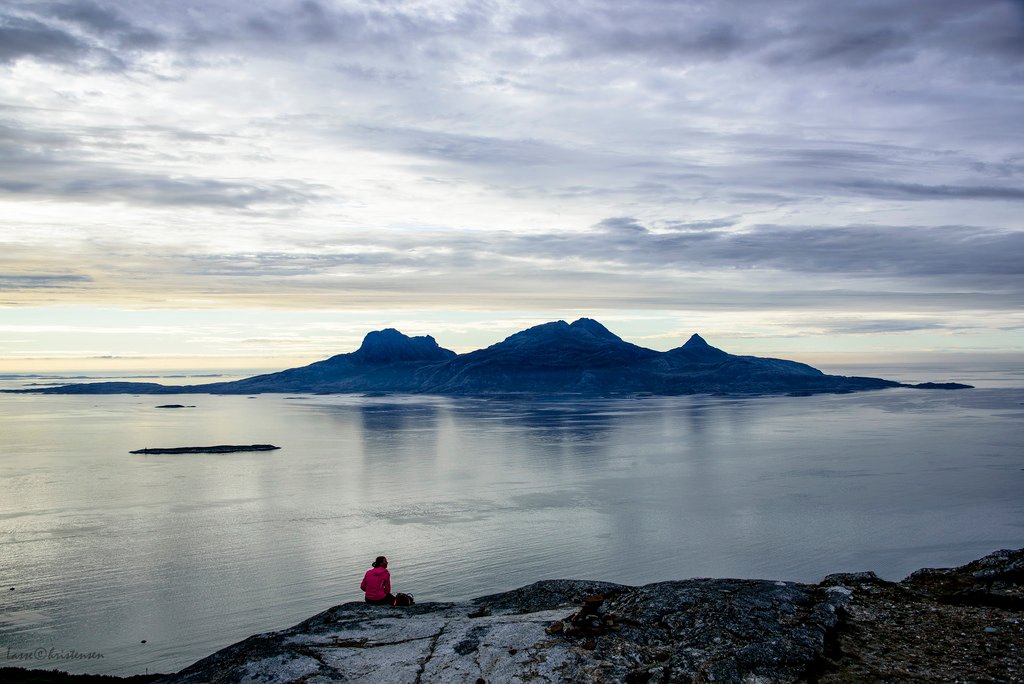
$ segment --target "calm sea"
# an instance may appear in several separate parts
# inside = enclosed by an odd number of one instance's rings
[[[900,380],[959,379],[980,385],[967,392],[892,390],[851,395],[747,398],[695,397],[578,401],[498,401],[419,396],[0,396],[0,664],[114,674],[173,671],[253,633],[283,628],[341,602],[362,600],[358,581],[376,555],[389,556],[395,590],[413,592],[418,602],[465,598],[514,588],[544,578],[591,578],[634,584],[699,576],[760,577],[814,582],[830,572],[868,570],[895,580],[920,567],[957,565],[996,549],[1024,545],[1024,378],[1009,370],[877,372]],[[283,447],[275,452],[216,455],[142,456],[127,453],[134,448],[269,442]],[[192,405],[181,409],[156,409],[166,402]],[[7,387],[28,380],[7,377]]]

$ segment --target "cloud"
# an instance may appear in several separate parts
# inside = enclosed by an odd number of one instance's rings
[[[0,64],[13,64],[26,58],[53,64],[77,71],[120,71],[128,69],[137,63],[139,54],[164,47],[167,41],[166,37],[150,29],[135,25],[118,12],[87,0],[71,0],[64,2],[14,2],[0,9]]]
[[[938,319],[894,319],[886,318],[874,320],[848,320],[830,318],[817,322],[827,334],[885,334],[930,331],[943,331],[957,328],[946,321]]]
[[[581,60],[598,57],[645,56],[662,64],[690,64],[727,59],[751,58],[773,67],[866,69],[904,64],[940,47],[942,51],[967,60],[987,56],[1011,57],[1020,50],[1021,25],[1018,8],[1005,0],[983,0],[969,5],[953,1],[913,0],[896,3],[879,0],[838,5],[809,1],[773,2],[722,2],[713,4],[656,2],[614,2],[607,0],[553,8],[542,3],[523,3],[513,25],[515,32],[527,38],[544,37],[562,45],[561,55]]]
[[[8,274],[0,273],[0,291],[13,290],[28,290],[73,288],[78,285],[92,282],[92,278],[84,275],[70,274]]]
[[[517,169],[553,165],[563,166],[581,161],[586,156],[579,152],[534,139],[513,139],[496,136],[481,136],[449,131],[435,131],[405,127],[377,127],[363,126],[351,131],[351,137],[377,149],[388,149],[406,154],[425,157],[447,163]]]
[[[113,38],[118,46],[132,50],[143,49],[152,49],[160,47],[165,44],[165,38],[152,30],[141,28],[133,24],[117,11],[99,5],[89,0],[75,0],[65,2],[43,3],[39,8],[43,14],[47,14],[76,25],[82,29],[103,36]]]
[[[498,309],[772,311],[787,321],[829,309],[852,314],[821,329],[856,331],[866,309],[893,315],[870,329],[904,334],[945,319],[967,321],[967,309],[1007,314],[1022,306],[1019,178],[1024,171],[1019,140],[1024,9],[1004,0],[870,0],[840,4],[814,0],[725,0],[713,3],[644,0],[490,3],[450,0],[421,2],[180,0],[172,3],[118,3],[101,0],[12,0],[0,7],[0,269],[7,274],[3,304],[76,302],[203,307]]]
[[[634,218],[630,217],[612,217],[604,219],[596,224],[595,227],[603,232],[612,233],[622,233],[638,235],[646,235],[649,231]]]
[[[65,63],[78,61],[91,52],[89,46],[74,36],[62,30],[48,26],[37,20],[6,16],[0,16],[0,64],[11,63],[23,58],[30,57],[49,62]]]
[[[1019,201],[1024,200],[1024,188],[1003,186],[967,186],[933,185],[884,181],[857,180],[834,183],[837,188],[860,194],[887,199],[920,199],[941,200],[945,199],[988,200],[998,200]]]
[[[217,209],[262,210],[269,207],[297,206],[316,201],[321,193],[321,189],[301,182],[291,181],[269,183],[257,181],[232,181],[198,178],[177,178],[128,173],[95,165],[80,165],[78,178],[53,179],[41,176],[13,179],[0,178],[0,191],[12,196],[40,197],[65,202],[111,203],[120,202],[142,206],[171,207],[201,207]]]
[[[141,299],[178,297],[241,305],[293,302],[309,306],[389,306],[462,307],[478,305],[519,307],[547,305],[561,308],[746,310],[757,309],[845,309],[868,306],[886,310],[928,311],[973,308],[1015,311],[1024,299],[1024,232],[996,232],[968,225],[934,228],[854,225],[825,227],[759,225],[740,228],[719,226],[727,221],[695,221],[717,227],[685,231],[648,227],[628,216],[602,220],[593,231],[527,234],[450,231],[357,232],[322,243],[297,238],[290,250],[203,251],[173,242],[156,255],[146,246],[80,246],[81,252],[69,252],[68,262],[94,275],[88,290]],[[106,256],[116,251],[119,258],[111,262]]]
[[[137,151],[142,145],[125,141],[126,129],[110,130],[99,127],[87,130],[88,146],[70,131],[33,128],[0,122],[0,191],[12,197],[46,198],[54,201],[102,203],[120,202],[144,206],[182,207],[187,206],[226,209],[262,210],[271,207],[295,207],[319,200],[329,188],[292,179],[261,180],[204,178],[187,174],[163,175],[107,161],[103,157],[133,144]],[[140,137],[154,136],[158,145],[167,139],[178,141],[218,142],[219,137],[161,126],[134,131]]]
[[[913,227],[856,225],[850,226],[807,227],[760,225],[745,229],[690,232],[649,230],[631,217],[615,217],[600,222],[595,233],[516,237],[507,246],[510,252],[554,259],[572,257],[620,263],[624,267],[642,269],[654,266],[681,269],[773,269],[785,272],[819,274],[845,274],[861,277],[943,278],[969,275],[990,284],[992,279],[1024,275],[1024,231],[1003,232],[972,226]]]

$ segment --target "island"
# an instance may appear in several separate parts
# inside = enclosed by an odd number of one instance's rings
[[[241,452],[270,451],[281,449],[281,447],[269,444],[254,444],[250,445],[227,445],[157,448],[146,448],[130,451],[131,454],[205,454],[209,453],[218,454]]]
[[[5,391],[62,394],[158,394],[361,393],[373,396],[383,393],[418,393],[448,395],[521,396],[525,395],[596,396],[718,394],[787,394],[795,396],[908,387],[923,389],[962,389],[970,386],[942,381],[913,386],[881,378],[829,375],[807,364],[781,359],[731,354],[710,345],[697,333],[676,349],[660,352],[627,342],[593,319],[581,318],[571,323],[556,321],[531,327],[487,348],[461,354],[440,347],[431,335],[411,337],[391,328],[367,333],[359,349],[300,367],[233,381],[177,386],[146,382],[98,382]]]

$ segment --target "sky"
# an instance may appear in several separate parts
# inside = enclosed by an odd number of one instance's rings
[[[550,320],[593,317],[630,342],[662,350],[677,347],[695,331],[726,351],[797,358],[915,358],[935,354],[1023,354],[1024,343],[1024,2],[1004,0],[744,0],[709,2],[682,0],[470,1],[4,0],[0,5],[0,372],[81,368],[285,367],[356,349],[365,332],[386,327],[433,337],[460,353],[492,344],[521,329]]]

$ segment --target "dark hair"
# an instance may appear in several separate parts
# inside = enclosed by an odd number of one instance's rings
[[[375,567],[380,567],[386,564],[387,560],[385,556],[378,556],[372,564],[372,567],[377,568]]]

